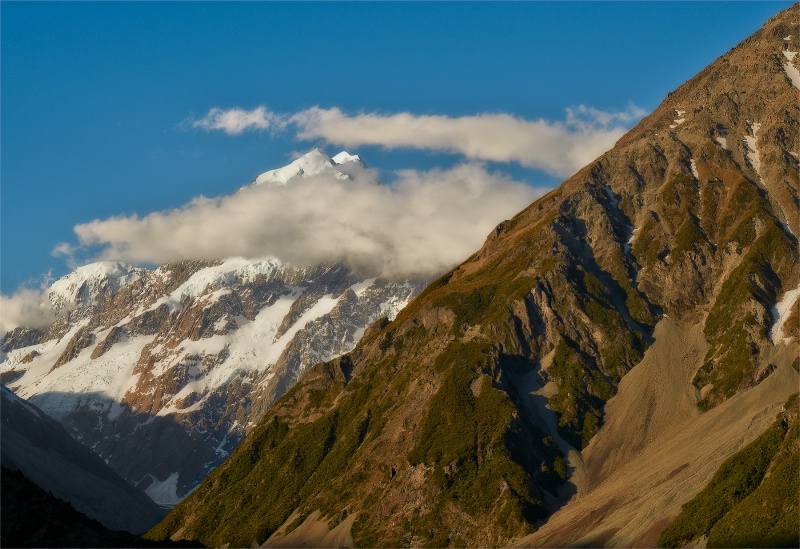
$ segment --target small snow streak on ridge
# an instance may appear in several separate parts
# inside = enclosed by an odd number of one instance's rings
[[[787,58],[787,63],[783,63],[783,67],[793,86],[800,90],[800,72],[793,64],[794,59],[798,52],[789,51],[784,49],[783,54]]]
[[[774,344],[782,343],[788,343],[791,337],[797,337],[796,329],[795,333],[785,334],[784,331],[785,324],[789,317],[793,307],[800,296],[800,285],[798,288],[785,292],[781,300],[772,308],[771,313],[775,323],[770,334],[770,338]]]
[[[757,134],[762,124],[753,121],[750,125],[752,136],[745,137],[744,144],[747,150],[747,159],[761,180],[760,163],[760,154],[757,145]]]

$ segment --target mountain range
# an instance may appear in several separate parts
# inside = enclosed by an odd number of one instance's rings
[[[477,252],[433,282],[423,277],[391,278],[340,262],[298,267],[273,257],[178,261],[149,269],[111,260],[82,266],[48,286],[43,295],[47,326],[15,328],[0,341],[3,490],[3,546],[25,537],[18,524],[35,524],[34,506],[47,506],[55,530],[37,529],[29,543],[166,545],[176,543],[226,547],[585,546],[796,546],[800,537],[800,422],[800,159],[800,5],[795,4],[677,89],[604,154],[512,218],[497,225]],[[365,166],[358,156],[343,152],[332,158],[316,149],[282,168],[260,174],[248,186],[282,187],[322,175],[346,182]],[[149,541],[108,534],[104,528],[145,534]]]
[[[609,151],[491,233],[481,249],[425,289],[392,320],[375,323],[351,352],[312,368],[266,412],[228,459],[147,535],[154,540],[194,539],[215,546],[355,545],[360,546],[644,546],[700,543],[741,545],[756,539],[797,546],[797,476],[786,473],[797,462],[796,409],[790,398],[799,389],[798,324],[800,317],[799,197],[800,89],[795,59],[800,46],[798,5],[794,5],[676,90]],[[775,510],[755,520],[736,520],[755,508]],[[784,490],[772,490],[776,476],[790,483]]]
[[[289,266],[274,258],[253,259],[229,258],[216,261],[183,261],[148,270],[120,262],[99,262],[80,267],[50,285],[45,294],[54,320],[44,329],[20,327],[6,334],[1,345],[0,381],[62,423],[71,435],[102,457],[117,473],[167,508],[178,502],[233,450],[246,433],[310,366],[350,351],[368,326],[380,318],[391,318],[427,284],[424,278],[389,279],[356,272],[343,264],[332,263],[300,268]],[[327,173],[346,180],[348,167],[361,160],[344,152],[331,159],[316,149],[283,168],[259,175],[252,185],[286,185],[297,179]]]

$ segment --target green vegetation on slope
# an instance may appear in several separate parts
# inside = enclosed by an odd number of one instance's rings
[[[193,498],[184,500],[158,525],[145,536],[155,540],[165,540],[186,521],[191,522],[185,537],[202,540],[207,544],[217,546],[228,543],[234,546],[241,547],[263,542],[285,521],[303,498],[313,494],[316,487],[311,478],[319,475],[323,462],[327,459],[329,467],[342,456],[339,449],[353,433],[344,431],[351,427],[349,414],[343,413],[328,413],[316,420],[299,424],[290,429],[286,421],[276,416],[260,424],[243,442],[226,462],[209,476],[196,491],[196,498],[202,500],[210,497],[214,502],[213,508],[201,510],[196,509]],[[329,387],[342,385],[343,380],[340,372],[330,380]],[[291,391],[286,397],[290,398],[295,393]],[[214,520],[205,520],[212,515]]]
[[[600,428],[604,403],[616,392],[610,382],[593,365],[593,360],[578,349],[575,343],[564,338],[559,341],[549,373],[558,382],[559,390],[550,400],[550,405],[559,415],[559,429],[564,439],[577,448],[583,448]]]
[[[453,343],[436,361],[436,369],[446,373],[441,387],[432,400],[420,433],[419,441],[408,457],[412,465],[425,464],[433,468],[433,480],[444,496],[422,522],[431,534],[426,544],[436,547],[453,543],[438,527],[447,505],[454,504],[469,516],[478,516],[499,511],[494,520],[508,537],[528,533],[534,521],[547,515],[542,496],[536,486],[544,486],[554,493],[565,478],[554,463],[561,458],[554,441],[523,420],[505,392],[494,387],[490,375],[492,357],[483,353],[480,345]]]
[[[800,537],[800,522],[797,499],[800,482],[797,475],[799,458],[798,399],[796,394],[786,403],[784,412],[766,432],[722,464],[708,485],[694,498],[683,506],[679,515],[661,534],[658,544],[662,547],[680,547],[705,535],[709,536],[707,546],[712,547],[797,547]]]
[[[792,255],[786,253],[792,246],[784,233],[773,220],[769,220],[761,234],[750,246],[740,264],[732,271],[723,284],[706,321],[704,332],[710,344],[704,367],[699,370],[694,379],[694,383],[699,389],[710,382],[714,387],[699,404],[702,409],[707,409],[730,397],[740,389],[752,383],[758,350],[753,334],[760,332],[762,337],[766,337],[764,320],[755,315],[750,304],[757,301],[766,311],[775,298],[775,290],[780,287],[779,273]]]
[[[800,496],[800,453],[796,449],[776,458],[770,474],[764,480],[760,486],[714,525],[710,532],[707,547],[798,547],[800,543],[800,508],[797,501]],[[794,431],[791,435],[796,442],[800,437],[796,423]]]
[[[578,256],[566,249],[555,255],[540,239],[528,241],[528,233],[517,238],[516,246],[508,253],[493,257],[486,268],[493,273],[491,281],[486,281],[486,270],[481,270],[455,280],[449,275],[435,283],[436,289],[430,291],[433,305],[450,309],[455,315],[454,336],[462,336],[468,326],[481,326],[481,332],[523,361],[540,360],[546,349],[529,347],[537,341],[526,340],[515,328],[514,303],[529,303],[535,289],[549,288],[553,307],[563,315],[559,322],[581,326],[585,332],[602,334],[599,342],[577,341],[568,337],[558,338],[554,362],[547,374],[558,384],[558,391],[549,403],[559,415],[559,432],[575,447],[582,448],[601,427],[604,403],[616,393],[616,384],[626,372],[640,361],[646,345],[641,329],[649,330],[654,320],[647,301],[633,286],[619,250],[608,260],[614,272],[604,272],[591,257]],[[573,245],[584,238],[582,225],[566,218],[552,218],[560,224],[560,238]],[[530,324],[542,325],[544,321],[537,307],[526,305]],[[558,331],[573,331],[560,324]],[[546,261],[535,261],[533,257],[544,257]],[[531,333],[534,338],[541,334]]]
[[[396,355],[392,355],[395,344],[409,350],[425,340],[426,330],[419,325],[400,335],[385,329],[374,341],[389,357],[372,364],[348,382],[343,372],[349,364],[349,356],[318,366],[278,403],[277,408],[299,405],[304,411],[300,422],[291,423],[278,414],[258,426],[223,465],[213,473],[159,525],[146,535],[151,539],[164,540],[183,527],[181,535],[211,545],[247,546],[265,541],[297,509],[302,517],[319,508],[325,520],[334,520],[355,503],[359,512],[383,505],[391,474],[384,461],[392,456],[372,456],[362,450],[382,434],[389,417],[420,372],[412,362],[399,369]],[[407,457],[412,466],[421,466],[434,496],[413,522],[403,526],[403,534],[432,546],[461,543],[452,534],[453,515],[489,518],[495,540],[504,540],[530,532],[534,520],[546,516],[540,485],[556,492],[566,472],[554,441],[522,418],[508,393],[492,384],[499,364],[491,345],[454,342],[435,362],[433,369],[442,380],[427,409],[421,411],[421,428],[414,448]],[[361,513],[352,530],[357,546],[409,544],[374,521],[372,513]],[[214,501],[213,507],[203,506],[203,502]]]

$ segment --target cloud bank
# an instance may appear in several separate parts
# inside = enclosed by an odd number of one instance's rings
[[[462,261],[481,246],[486,236],[497,223],[514,215],[544,192],[488,171],[481,164],[469,163],[447,170],[399,172],[397,180],[390,185],[379,184],[375,172],[355,163],[347,170],[352,180],[339,180],[331,173],[293,180],[287,185],[250,185],[231,195],[219,198],[198,197],[181,208],[138,216],[119,216],[78,225],[74,229],[81,246],[102,246],[101,259],[159,264],[184,259],[215,259],[234,256],[255,257],[274,256],[292,265],[311,265],[326,261],[342,261],[356,268],[388,276],[439,273]]]
[[[412,148],[461,154],[470,160],[513,162],[561,177],[568,177],[609,149],[645,111],[633,105],[623,112],[607,112],[582,105],[568,110],[565,121],[528,120],[507,114],[481,114],[472,116],[452,117],[437,115],[391,114],[367,113],[349,115],[336,108],[326,109],[315,107],[290,115],[273,113],[262,106],[250,111],[214,108],[203,119],[192,122],[192,127],[220,130],[233,136],[245,131],[269,129],[275,131],[291,128],[299,140],[321,139],[328,143],[350,147],[372,145],[388,148]]]
[[[52,309],[51,304],[44,291],[30,288],[21,288],[10,296],[0,295],[0,334],[4,334],[19,326],[23,326],[35,328],[44,328],[50,325],[55,319],[55,315]]]

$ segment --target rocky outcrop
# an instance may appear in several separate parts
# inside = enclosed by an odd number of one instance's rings
[[[90,330],[85,327],[82,327],[71,337],[65,349],[53,366],[54,369],[67,363],[77,357],[81,351],[94,343],[95,336]]]

